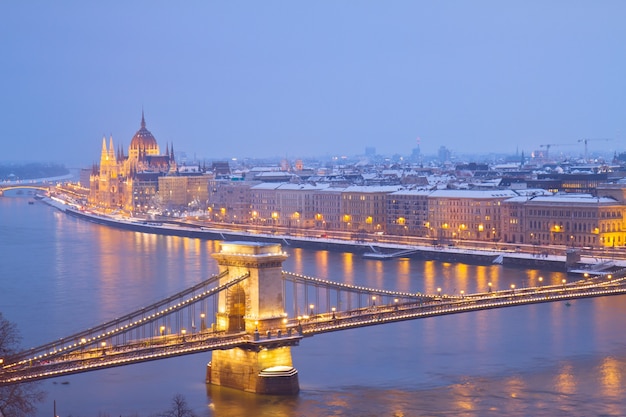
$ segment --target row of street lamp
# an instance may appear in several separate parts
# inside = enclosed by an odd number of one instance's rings
[[[310,313],[308,316],[298,316],[297,318],[299,322],[303,319],[307,319],[315,316],[315,310],[314,312],[315,305],[310,303],[309,307]],[[377,296],[375,295],[371,297],[372,304],[371,302],[371,307],[375,307],[376,305]],[[332,315],[332,319],[336,319],[336,307],[332,307],[331,310]],[[394,305],[396,305],[400,302],[398,298],[394,298]]]
[[[307,316],[297,316],[298,321],[311,318],[315,316],[315,307],[314,303],[309,305],[310,314]],[[163,338],[165,335],[166,327],[162,324],[159,328],[160,334]],[[377,296],[373,295],[371,298],[371,306],[376,307]],[[331,307],[332,320],[336,319],[336,307]],[[187,331],[183,328],[180,332],[184,342]],[[493,284],[488,282],[488,291],[490,294],[493,290]],[[437,287],[438,298],[442,296],[442,287]],[[204,327],[205,314],[201,312],[201,317],[202,327]],[[538,277],[539,286],[542,286],[543,282],[543,276]],[[516,288],[516,284],[511,284],[510,288],[513,294]],[[465,296],[465,290],[460,290],[460,294],[463,299]],[[106,347],[106,342],[102,342],[101,345],[103,351]],[[564,287],[567,282],[566,278],[561,280]],[[395,297],[394,302],[397,306],[399,299]],[[608,279],[613,278],[609,274]],[[585,274],[586,279],[589,274]],[[84,343],[86,342],[80,341]]]
[[[492,288],[493,284],[490,282],[488,282],[488,293],[490,293],[494,290]],[[441,287],[437,287],[437,293],[438,297],[442,297],[442,289]],[[541,276],[539,277],[538,278],[539,286],[542,286],[543,282],[543,277]],[[514,292],[516,288],[516,284],[510,284],[510,288],[512,292]],[[464,290],[460,290],[460,294],[462,298],[466,295]],[[562,279],[561,283],[564,285],[567,283],[567,279]],[[609,280],[613,277],[610,275],[607,276]],[[585,274],[586,279],[588,276],[588,274]]]

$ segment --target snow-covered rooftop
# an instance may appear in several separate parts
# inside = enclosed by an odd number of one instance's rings
[[[452,190],[447,189],[443,190],[436,190],[432,192],[431,197],[438,198],[469,198],[480,199],[507,198],[516,197],[518,194],[511,190]]]

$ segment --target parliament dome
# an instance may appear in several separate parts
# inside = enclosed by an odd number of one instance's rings
[[[129,149],[130,153],[140,152],[138,151],[145,152],[144,151],[148,154],[158,154],[158,145],[156,140],[150,131],[146,129],[146,125],[144,117],[143,112],[142,113],[141,128],[136,132],[131,141]]]

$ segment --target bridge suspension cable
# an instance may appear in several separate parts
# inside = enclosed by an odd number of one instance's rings
[[[456,296],[432,295],[375,289],[334,282],[283,271],[284,317],[281,324],[267,330],[266,337],[240,328],[230,331],[213,329],[204,322],[210,312],[217,315],[218,296],[251,276],[249,271],[220,284],[219,280],[228,276],[227,270],[192,287],[151,305],[104,324],[8,358],[1,358],[0,386],[123,365],[212,350],[239,347],[250,349],[296,345],[304,337],[317,334],[373,325],[488,309],[582,298],[626,294],[626,271],[620,271],[611,275],[555,285],[546,285]],[[195,327],[196,309],[199,309],[202,322],[199,331]]]
[[[413,293],[370,288],[325,280],[285,271],[283,271],[285,302],[285,310],[288,316],[295,317],[310,316],[319,314],[353,310],[376,305],[389,305],[403,303],[430,301],[433,297],[418,293]]]
[[[195,307],[221,291],[229,288],[247,278],[247,274],[237,277],[218,287],[208,288],[226,275],[229,271],[225,271],[219,275],[215,275],[191,287],[162,300],[110,321],[89,329],[28,350],[11,357],[4,358],[4,369],[43,360],[49,361],[55,358],[75,351],[101,347],[105,344],[125,344],[130,343],[134,340],[142,340],[147,338],[189,330],[193,331],[195,327]],[[217,303],[213,302],[211,306],[207,305],[200,305],[201,331],[207,328],[205,321],[208,312],[215,313]],[[159,320],[162,324],[157,328],[153,327]],[[171,323],[173,315],[175,323]]]

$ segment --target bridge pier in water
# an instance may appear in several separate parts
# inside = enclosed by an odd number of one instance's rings
[[[219,294],[216,330],[231,333],[246,332],[250,340],[246,346],[224,350],[213,350],[212,360],[207,369],[207,383],[224,386],[254,393],[287,395],[299,393],[299,384],[297,371],[292,365],[291,346],[298,344],[300,337],[291,337],[291,331],[285,328],[283,322],[285,318],[282,270],[282,263],[287,257],[279,244],[242,242],[222,242],[220,252],[212,255],[217,261],[220,273],[229,272],[219,280],[221,285],[247,274],[247,278]],[[281,337],[288,332],[290,337]]]

